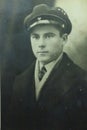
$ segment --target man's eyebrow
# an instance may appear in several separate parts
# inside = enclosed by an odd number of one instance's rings
[[[52,32],[47,32],[45,33],[43,34],[45,35],[49,35],[47,34],[54,35],[56,34]],[[31,35],[40,35],[37,33],[33,33],[32,31]]]
[[[52,32],[48,32],[44,34],[46,35],[51,34],[49,35],[54,35],[56,34]]]
[[[47,34],[50,33],[51,34],[55,34],[52,32],[47,32]]]

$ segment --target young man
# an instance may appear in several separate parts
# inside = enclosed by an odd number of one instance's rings
[[[31,44],[32,49],[34,54],[36,58],[36,60],[22,75],[18,76],[16,80],[14,85],[13,96],[11,105],[10,110],[11,115],[10,119],[10,127],[12,127],[17,130],[27,129],[30,130],[85,130],[87,127],[87,105],[86,101],[87,97],[87,82],[85,76],[85,72],[70,60],[67,54],[63,53],[63,48],[67,41],[68,36],[71,32],[72,26],[71,22],[68,16],[64,10],[58,7],[54,8],[51,8],[44,4],[42,4],[34,7],[32,13],[28,15],[25,19],[24,23],[29,33]]]

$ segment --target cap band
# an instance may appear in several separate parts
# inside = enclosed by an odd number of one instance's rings
[[[46,20],[39,20],[35,22],[29,26],[28,30],[37,25],[42,24],[58,24],[63,28],[66,26],[64,24],[60,25],[60,23],[58,23],[58,22],[53,20],[49,20],[45,19]]]

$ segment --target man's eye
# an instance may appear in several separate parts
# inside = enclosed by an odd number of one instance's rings
[[[34,39],[39,39],[39,36],[37,35],[32,35],[31,37]]]
[[[46,38],[51,38],[55,36],[55,34],[48,34],[47,33]]]

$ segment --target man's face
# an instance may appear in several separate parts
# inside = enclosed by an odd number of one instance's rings
[[[65,42],[63,41],[65,41],[63,37],[64,36],[60,36],[60,32],[52,25],[37,25],[39,26],[35,26],[30,35],[31,44],[33,52],[35,56],[38,60],[39,61],[43,64],[45,64],[43,65],[47,64],[52,61],[57,59],[62,52],[63,50],[63,46]]]

